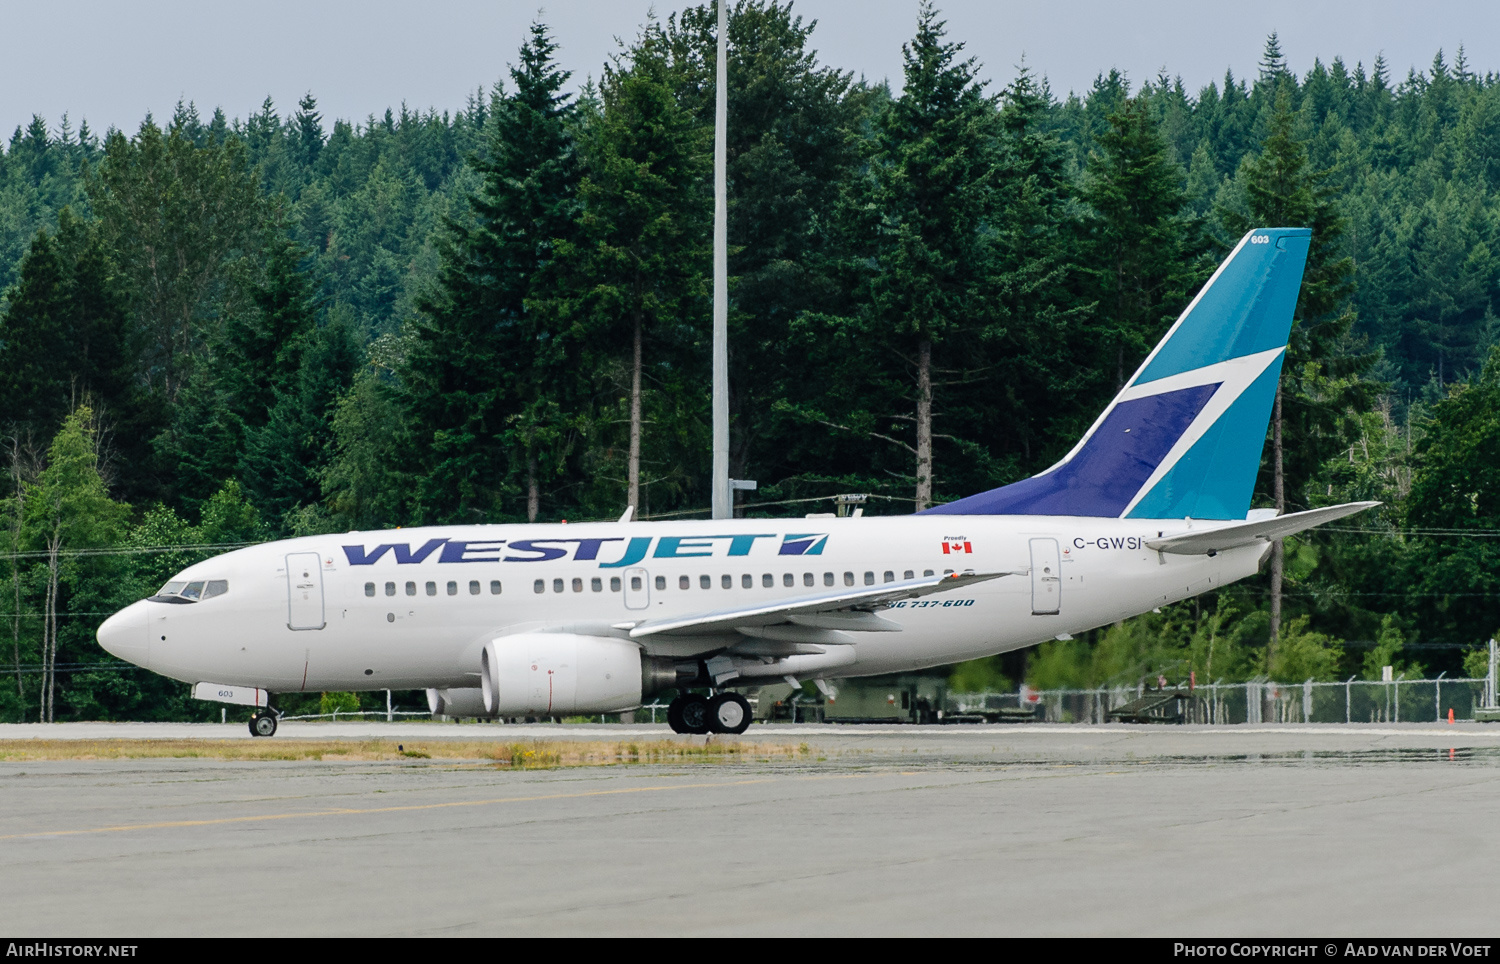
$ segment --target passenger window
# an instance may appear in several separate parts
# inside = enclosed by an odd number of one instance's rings
[[[427,596],[431,597],[437,595],[437,589],[435,581],[427,581],[425,584],[425,591]]]
[[[785,573],[783,577],[783,585],[789,587],[794,586],[795,582],[793,574],[789,573]]]
[[[537,579],[534,583],[534,593],[541,594],[545,592],[545,580],[541,579]]]
[[[201,597],[204,583],[200,581],[196,582],[191,582],[181,591],[181,596],[186,599],[196,600]]]
[[[923,575],[925,577],[930,577],[934,575],[934,571],[930,569],[926,569],[928,570],[924,570]]]
[[[769,573],[765,573],[762,577],[762,586],[766,588],[770,588],[774,586],[774,579],[773,575]]]
[[[415,596],[417,593],[416,583],[412,581],[407,581],[405,584],[405,594],[408,596]]]
[[[211,580],[206,583],[202,598],[207,599],[227,593],[227,580]]]
[[[385,582],[385,596],[396,596],[396,582]]]
[[[742,588],[748,589],[753,587],[753,577],[749,574],[742,574],[741,583]]]
[[[368,597],[374,597],[376,594],[376,584],[372,582],[367,582],[364,587],[364,594]]]
[[[657,590],[664,590],[666,585],[665,577],[658,575],[655,579],[655,586]]]
[[[711,577],[705,574],[700,576],[700,589],[711,589],[712,582]]]
[[[833,572],[825,572],[823,576],[823,582],[825,586],[833,586],[835,581]]]
[[[954,570],[950,569],[946,569],[943,571],[944,575],[950,575],[954,573]]]
[[[620,577],[616,576],[610,578],[610,592],[621,592],[621,581]]]
[[[583,591],[583,579],[576,577],[572,579],[572,591],[576,593]]]
[[[598,577],[593,577],[591,580],[591,590],[596,593],[602,592],[603,588],[602,578]]]
[[[855,584],[854,577],[854,573],[846,571],[843,576],[844,586],[852,586]]]
[[[481,586],[479,580],[471,580],[469,583],[469,593],[472,595],[479,595],[481,592]]]
[[[642,579],[638,576],[633,576],[631,579],[631,585],[632,591],[640,591],[642,587]]]
[[[914,578],[914,572],[911,570],[905,570],[903,576],[903,580],[910,580]]]
[[[556,593],[562,593],[564,590],[564,581],[560,578],[555,578],[553,581],[553,591]]]
[[[815,582],[813,573],[808,572],[803,574],[803,585],[809,587],[813,587]]]
[[[449,580],[446,585],[446,590],[448,595],[451,596],[457,595],[458,591],[458,586],[456,581]]]
[[[491,580],[490,585],[490,594],[495,595],[501,594],[502,590],[502,585],[500,580]]]
[[[679,576],[679,588],[683,590],[690,589],[691,582],[689,577],[686,575]]]
[[[883,575],[883,582],[888,583],[895,581],[894,571],[885,571]]]
[[[866,586],[875,584],[875,578],[874,573],[870,571],[866,571],[864,574],[864,583]]]
[[[728,574],[722,575],[721,582],[722,588],[727,589],[732,588],[732,576]]]

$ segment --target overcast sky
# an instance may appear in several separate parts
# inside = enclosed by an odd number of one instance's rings
[[[615,38],[632,39],[653,8],[659,17],[692,4],[665,0],[553,0],[545,4],[507,0],[428,0],[420,4],[390,0],[258,0],[254,3],[205,0],[0,0],[0,129],[7,133],[39,113],[55,128],[63,113],[100,131],[112,125],[133,131],[148,110],[165,120],[179,98],[195,101],[205,116],[217,105],[233,117],[245,117],[269,94],[285,114],[307,90],[315,93],[324,116],[359,119],[393,106],[458,109],[468,93],[501,77],[539,10],[562,46],[560,59],[582,82],[617,48]],[[1397,80],[1413,65],[1426,69],[1438,48],[1451,56],[1461,43],[1475,71],[1500,70],[1500,4],[1483,0],[1361,0],[1267,0],[1232,4],[1205,0],[948,0],[939,4],[952,38],[963,42],[996,86],[1007,83],[1021,59],[1049,79],[1057,95],[1086,88],[1097,73],[1116,66],[1138,82],[1165,68],[1195,91],[1231,67],[1237,76],[1253,75],[1267,34],[1277,30],[1290,65],[1301,74],[1318,58],[1370,63],[1383,52]],[[796,0],[794,10],[819,24],[812,39],[823,63],[900,85],[900,46],[914,31],[918,0]]]

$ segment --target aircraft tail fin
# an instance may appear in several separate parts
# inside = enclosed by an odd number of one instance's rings
[[[1075,448],[1056,465],[1030,478],[924,511],[935,514],[982,515],[1049,515],[1145,518],[1245,519],[1248,511],[1312,233],[1306,228],[1259,228],[1246,234]]]

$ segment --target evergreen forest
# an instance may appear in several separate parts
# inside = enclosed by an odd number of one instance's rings
[[[1299,77],[1269,36],[1257,73],[1187,90],[1179,78],[1102,72],[1088,89],[1062,96],[1022,65],[991,86],[932,5],[916,12],[901,77],[876,85],[818,60],[816,27],[779,0],[736,0],[728,24],[731,477],[757,480],[736,511],[766,517],[832,511],[835,495],[862,493],[865,514],[901,514],[1014,481],[1046,468],[1069,450],[1247,228],[1309,226],[1315,234],[1255,503],[1288,511],[1369,498],[1383,507],[1284,542],[1258,578],[1076,638],[951,668],[951,686],[971,690],[1129,683],[1143,677],[1286,681],[1475,673],[1500,613],[1500,75],[1438,50],[1427,68],[1395,77],[1385,62],[1320,61]],[[271,538],[401,525],[614,519],[630,504],[640,519],[708,516],[715,11],[710,3],[646,25],[584,84],[563,71],[545,23],[516,39],[506,74],[452,111],[392,109],[357,120],[324,118],[313,94],[239,118],[185,103],[126,132],[36,116],[0,146],[0,581],[0,720],[211,719],[220,707],[188,699],[187,687],[113,660],[92,639],[102,618],[208,554]],[[315,693],[290,711],[359,698]]]

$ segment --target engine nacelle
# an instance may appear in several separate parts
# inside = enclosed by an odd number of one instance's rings
[[[427,697],[431,713],[435,716],[445,716],[459,718],[487,718],[491,716],[485,707],[482,687],[465,688],[427,689]]]
[[[640,647],[629,640],[561,633],[526,633],[494,638],[485,644],[481,656],[481,685],[484,715],[504,717],[605,713],[631,709],[641,704],[643,696],[643,656]]]

